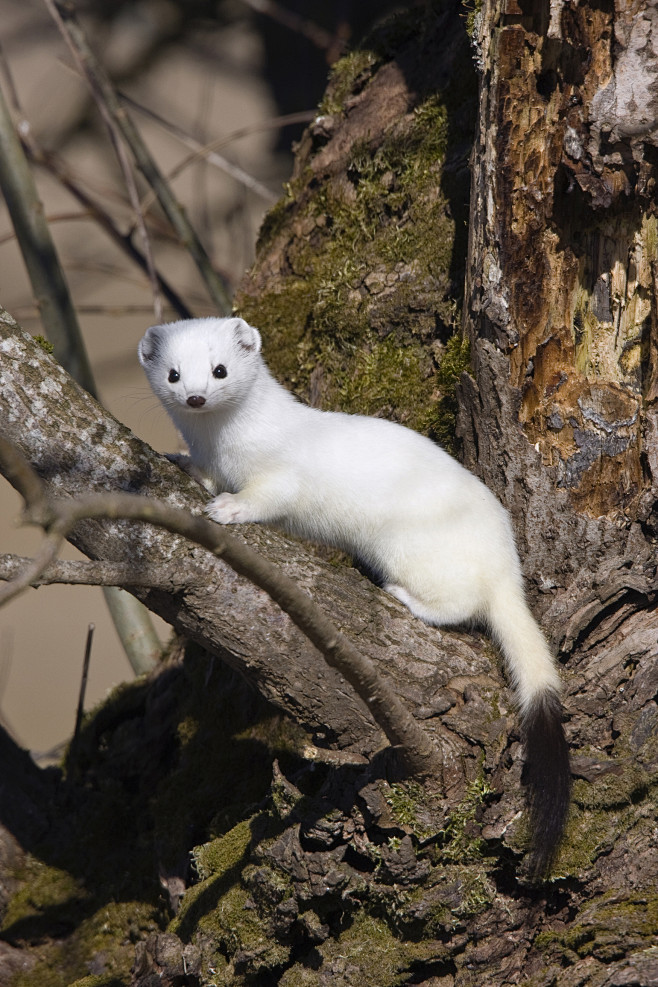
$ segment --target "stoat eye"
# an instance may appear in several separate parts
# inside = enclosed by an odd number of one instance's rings
[[[218,379],[226,378],[227,374],[227,368],[222,364],[218,364],[213,370],[213,376]]]
[[[180,373],[174,369],[170,369],[168,376],[168,383],[177,383],[180,379]]]

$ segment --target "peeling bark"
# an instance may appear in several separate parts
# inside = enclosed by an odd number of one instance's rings
[[[470,263],[466,297],[473,342],[490,341],[507,356],[508,384],[520,393],[516,412],[528,441],[536,446],[553,485],[568,495],[563,503],[579,515],[620,524],[638,523],[655,531],[656,324],[655,279],[657,245],[655,205],[658,90],[658,19],[653,5],[551,5],[549,24],[543,4],[485,3],[479,40],[483,80],[473,182]]]

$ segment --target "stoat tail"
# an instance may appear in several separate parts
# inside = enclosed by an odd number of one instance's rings
[[[571,776],[568,747],[563,728],[563,711],[559,696],[560,684],[558,672],[543,634],[531,614],[519,589],[512,587],[505,594],[501,591],[489,617],[491,629],[503,652],[520,706],[521,731],[525,754],[523,781],[527,788],[532,838],[530,868],[533,878],[540,878],[548,872],[563,833],[568,813],[571,789]]]

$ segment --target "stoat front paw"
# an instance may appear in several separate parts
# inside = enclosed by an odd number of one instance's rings
[[[248,506],[237,499],[235,495],[228,493],[223,493],[210,502],[205,508],[205,513],[211,518],[221,524],[244,523],[252,520],[248,510]]]

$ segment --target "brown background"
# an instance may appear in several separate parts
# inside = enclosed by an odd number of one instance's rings
[[[261,75],[264,59],[263,41],[245,7],[221,30],[206,26],[162,48],[146,72],[135,71],[146,48],[141,20],[151,11],[159,31],[176,12],[165,3],[127,5],[124,14],[107,27],[86,18],[84,23],[106,64],[130,77],[122,86],[133,96],[204,141],[277,116],[277,107]],[[0,717],[20,742],[35,752],[44,752],[66,739],[73,728],[86,631],[91,621],[96,627],[86,704],[88,708],[132,673],[120,647],[98,588],[55,586],[32,590],[0,611]],[[102,401],[123,422],[159,450],[175,449],[176,435],[146,384],[136,357],[136,343],[146,327],[154,321],[149,285],[89,219],[80,218],[81,207],[48,176],[37,172],[39,190],[69,279]],[[71,61],[44,9],[4,0],[0,39],[25,114],[42,146],[57,148],[86,185],[103,196],[107,208],[125,220],[129,216],[111,148],[100,132],[76,129],[89,110],[86,88],[69,67]],[[250,262],[258,226],[267,203],[210,165],[196,163],[175,180],[174,187],[209,247],[216,265],[235,282]],[[28,280],[4,203],[0,198],[0,302],[28,331],[41,332]],[[277,193],[289,170],[288,156],[275,151],[276,130],[265,130],[233,142],[221,152]],[[197,315],[214,314],[189,262],[172,244],[156,243],[157,260]],[[29,555],[38,543],[37,533],[16,527],[20,501],[4,481],[0,486],[0,551]],[[165,172],[187,156],[190,151],[160,128],[135,114],[135,119]],[[166,638],[168,628],[160,621],[159,632]]]

